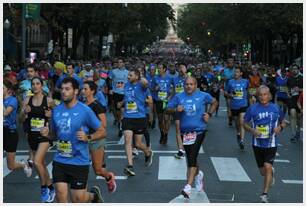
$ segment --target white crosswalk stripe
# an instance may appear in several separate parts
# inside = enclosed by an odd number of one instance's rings
[[[6,157],[4,158],[3,159],[3,178],[10,174],[12,171],[8,169],[7,165],[7,161]],[[30,156],[26,155],[16,155],[16,161],[21,161],[22,159],[27,160],[27,158]]]

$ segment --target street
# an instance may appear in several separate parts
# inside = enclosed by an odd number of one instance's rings
[[[90,170],[88,186],[98,185],[101,189],[103,197],[106,203],[156,203],[185,202],[180,196],[180,192],[186,182],[186,164],[184,159],[177,159],[173,156],[177,152],[174,123],[171,126],[169,135],[168,146],[159,145],[159,132],[157,128],[150,130],[152,148],[154,152],[153,163],[149,168],[145,168],[143,152],[136,158],[134,165],[136,176],[127,178],[123,173],[123,169],[127,163],[125,155],[123,138],[117,137],[117,128],[112,124],[113,120],[112,114],[107,112],[108,128],[106,156],[106,162],[107,168],[115,173],[117,181],[117,191],[113,194],[109,194],[104,180],[96,178],[92,168]],[[221,97],[221,103],[218,116],[211,118],[208,127],[208,131],[198,158],[200,166],[204,173],[204,193],[194,194],[188,202],[243,203],[258,203],[263,185],[263,179],[258,171],[251,145],[251,136],[247,133],[245,150],[241,152],[237,144],[234,126],[230,127],[227,125],[226,110],[223,97]],[[288,126],[280,136],[280,143],[274,164],[276,181],[269,193],[269,201],[273,203],[301,203],[303,199],[303,142],[290,143],[290,130]],[[4,203],[38,203],[40,199],[40,188],[37,174],[34,170],[31,178],[26,178],[22,170],[11,172],[7,170],[5,153],[3,163],[4,178],[3,187]],[[24,138],[20,136],[17,154],[17,159],[28,159],[28,146]],[[56,148],[51,148],[47,155],[46,160],[50,174],[52,170],[52,157]]]

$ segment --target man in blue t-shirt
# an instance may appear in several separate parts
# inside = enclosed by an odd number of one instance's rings
[[[260,196],[261,202],[268,202],[268,191],[270,186],[274,184],[274,171],[273,164],[276,154],[279,138],[277,137],[286,125],[284,118],[284,114],[276,104],[270,102],[272,96],[268,87],[263,85],[258,88],[258,95],[259,103],[256,103],[249,107],[244,117],[244,125],[245,129],[253,134],[253,139],[252,141],[253,149],[256,161],[261,174],[264,178],[264,187],[263,192]],[[252,126],[248,125],[252,122]]]
[[[118,136],[121,137],[122,135],[122,122],[121,124],[122,116],[122,112],[123,112],[121,107],[118,107],[118,103],[122,101],[124,97],[124,86],[127,81],[128,81],[127,76],[128,78],[128,71],[125,67],[124,64],[123,59],[119,58],[118,61],[118,68],[116,68],[110,71],[109,77],[111,81],[111,87],[109,92],[112,96],[113,102],[113,111],[114,119],[117,120],[119,128]]]
[[[68,77],[62,80],[61,91],[62,103],[56,107],[54,109],[52,113],[52,130],[57,141],[57,151],[54,156],[52,174],[55,185],[56,191],[57,202],[68,202],[68,184],[70,184],[70,193],[72,202],[103,202],[100,190],[98,186],[95,186],[91,188],[90,192],[87,192],[87,183],[90,163],[88,141],[95,140],[105,137],[106,131],[92,110],[87,106],[76,99],[79,92],[79,86],[77,80],[71,77]],[[41,131],[42,136],[50,137],[48,125]],[[96,131],[89,135],[89,129]]]
[[[208,93],[197,90],[197,80],[193,77],[187,77],[185,83],[185,88],[184,92],[176,95],[171,99],[167,107],[167,112],[175,112],[179,113],[180,129],[180,133],[182,142],[186,153],[188,170],[187,173],[187,183],[183,189],[182,194],[185,198],[189,198],[191,193],[191,186],[194,180],[195,182],[197,192],[198,191],[203,191],[203,172],[199,168],[199,164],[197,161],[197,157],[200,149],[205,137],[206,124],[218,105],[217,101]],[[210,111],[207,113],[205,113],[205,104],[211,104]]]
[[[134,69],[129,72],[128,81],[125,85],[124,90],[124,100],[118,104],[124,105],[124,110],[122,123],[122,127],[125,139],[125,146],[128,164],[124,169],[124,173],[130,176],[135,176],[133,165],[132,145],[133,135],[135,138],[135,146],[144,152],[145,156],[145,162],[146,166],[151,166],[152,162],[153,153],[151,149],[142,143],[142,138],[147,126],[146,115],[146,101],[147,95],[148,81],[144,78],[140,78],[140,72],[136,69]]]
[[[245,132],[243,126],[243,118],[246,110],[248,106],[248,95],[247,97],[248,91],[249,81],[245,79],[242,79],[242,73],[241,68],[235,68],[234,73],[234,79],[229,80],[227,88],[225,91],[225,95],[230,101],[230,107],[232,118],[236,119],[235,120],[235,124],[237,133],[237,141],[241,150],[245,149],[244,148],[244,140]]]
[[[227,89],[228,83],[230,79],[234,78],[234,60],[231,58],[230,57],[227,61],[226,66],[223,71],[221,75],[222,75],[222,79],[224,82],[224,91],[228,90]],[[230,108],[230,100],[225,94],[224,96],[226,100],[226,104],[228,117],[228,122],[229,126],[232,126],[232,116]]]

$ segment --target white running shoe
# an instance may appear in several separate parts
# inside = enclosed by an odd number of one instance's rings
[[[189,200],[191,193],[191,185],[187,184],[186,184],[181,192],[181,194],[185,197],[183,198],[188,198]]]
[[[264,203],[268,203],[268,196],[265,194],[261,194],[263,195],[260,195],[261,202]]]
[[[20,163],[24,165],[24,166],[23,170],[26,176],[26,177],[30,178],[28,177],[31,177],[32,173],[32,169],[25,160],[22,159],[20,162],[22,162]]]
[[[195,186],[197,191],[200,192],[204,190],[204,184],[203,180],[204,174],[200,169],[198,173],[198,174],[195,178]]]
[[[138,149],[134,147],[132,151],[133,156],[137,157],[139,154],[138,150],[136,150]]]

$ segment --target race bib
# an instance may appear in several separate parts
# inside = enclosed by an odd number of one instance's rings
[[[288,87],[286,86],[280,86],[279,89],[280,92],[288,93]]]
[[[181,86],[177,86],[176,88],[175,86],[175,93],[182,93],[184,90],[185,89]]]
[[[249,88],[249,94],[252,95],[256,95],[256,90],[257,92],[256,88]]]
[[[60,156],[65,157],[73,157],[72,150],[72,145],[70,141],[66,141],[60,140],[57,142],[57,151],[58,151]]]
[[[159,91],[158,94],[158,98],[162,100],[165,100],[167,97],[167,92],[161,91]]]
[[[127,111],[125,112],[130,113],[136,113],[138,110],[136,102],[127,102]]]
[[[242,90],[240,91],[235,91],[234,96],[233,94],[233,99],[243,99],[243,91]]]
[[[32,118],[30,122],[31,130],[32,131],[37,131],[39,132],[41,128],[45,127],[44,126],[45,120],[43,119],[36,118]]]
[[[56,105],[58,105],[62,102],[60,100],[54,99],[55,106]]]
[[[183,135],[183,145],[191,145],[195,143],[197,135],[196,132],[192,132],[194,133],[187,133]]]
[[[264,139],[269,138],[270,134],[269,136],[269,126],[267,125],[257,125],[256,127],[256,131],[257,129],[261,134],[262,135],[256,138],[259,138]]]

